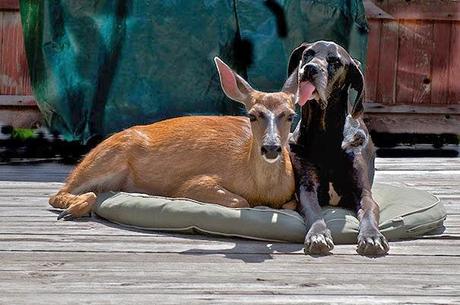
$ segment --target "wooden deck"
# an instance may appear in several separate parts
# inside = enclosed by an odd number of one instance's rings
[[[235,304],[338,303],[362,304],[377,303],[425,303],[460,304],[460,159],[378,159],[376,181],[399,185],[405,185],[427,190],[440,197],[448,210],[447,229],[442,238],[431,238],[391,243],[390,256],[374,259],[357,256],[353,245],[335,246],[334,255],[323,257],[311,257],[303,254],[301,245],[161,233],[148,233],[123,229],[101,220],[88,218],[76,221],[56,221],[56,214],[47,206],[47,197],[58,189],[71,167],[57,164],[46,164],[23,166],[0,166],[0,304],[178,304],[231,303]]]

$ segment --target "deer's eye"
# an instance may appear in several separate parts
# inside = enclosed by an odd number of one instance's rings
[[[296,114],[290,114],[287,116],[287,120],[290,122],[292,122],[296,116]]]
[[[251,122],[253,122],[257,120],[257,117],[253,114],[248,114],[248,118],[249,118]]]

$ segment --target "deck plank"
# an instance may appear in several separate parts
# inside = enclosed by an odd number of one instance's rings
[[[376,181],[399,186],[409,186],[428,191],[441,199],[447,210],[446,230],[441,237],[433,236],[415,240],[392,242],[389,256],[373,259],[356,255],[356,245],[337,245],[332,256],[312,257],[303,254],[301,244],[275,243],[205,236],[131,230],[114,225],[98,218],[87,218],[75,221],[56,221],[56,212],[47,205],[48,196],[57,191],[72,167],[54,163],[29,166],[0,166],[0,270],[0,304],[45,304],[54,303],[79,304],[84,303],[109,304],[127,303],[138,304],[216,304],[290,304],[323,303],[364,304],[379,303],[460,304],[460,185],[460,158],[450,159],[433,158],[419,159],[406,159],[391,158],[376,160]]]

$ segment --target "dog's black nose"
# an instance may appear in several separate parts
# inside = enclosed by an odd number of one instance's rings
[[[280,153],[281,153],[282,149],[280,145],[263,145],[261,149],[261,153],[267,158],[269,159],[273,159],[277,158]]]
[[[306,80],[311,80],[319,73],[319,69],[316,65],[309,63],[304,66],[303,79]]]

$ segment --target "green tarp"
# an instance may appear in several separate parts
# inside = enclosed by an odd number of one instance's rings
[[[103,137],[132,125],[149,123],[166,118],[190,114],[241,114],[242,109],[236,103],[228,102],[221,91],[212,58],[219,56],[242,75],[258,90],[278,91],[286,78],[287,59],[292,49],[304,41],[333,40],[348,49],[352,55],[364,63],[367,43],[367,27],[362,2],[357,0],[286,0],[270,1],[248,0],[165,0],[161,1],[107,0],[21,0],[20,7],[30,74],[35,97],[47,123],[51,129],[63,135],[65,139],[86,142],[93,137]],[[281,32],[282,19],[274,14],[273,5],[281,7],[285,17],[286,35]]]

